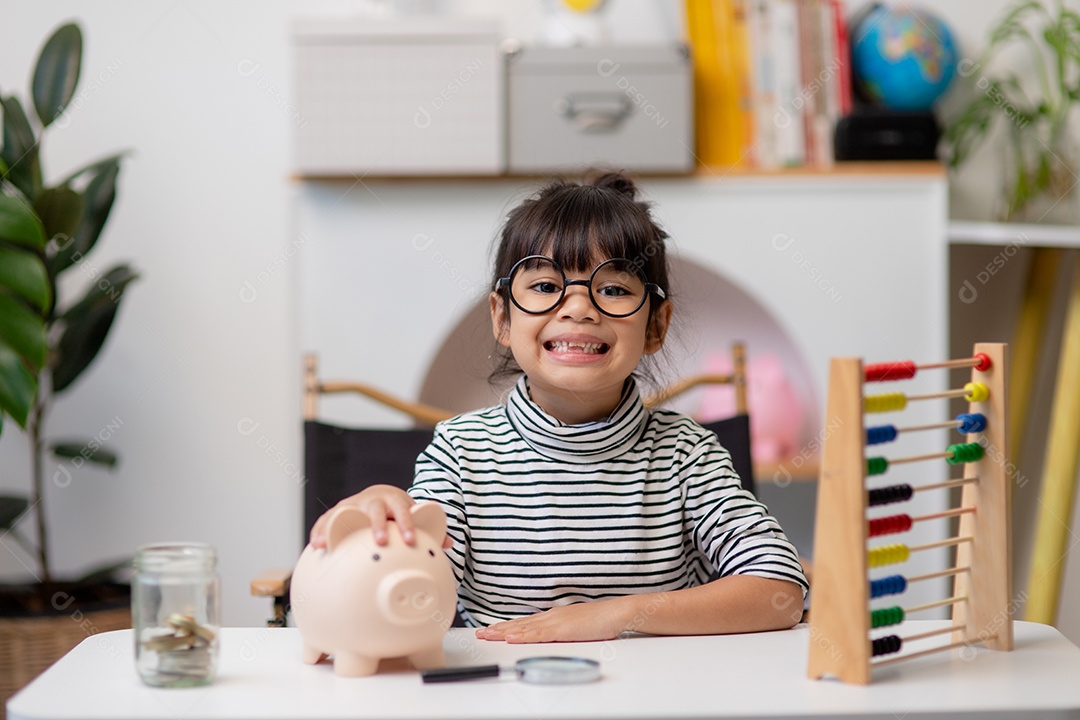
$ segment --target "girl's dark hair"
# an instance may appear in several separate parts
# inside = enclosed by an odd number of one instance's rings
[[[637,199],[637,188],[633,180],[622,172],[590,173],[581,183],[559,179],[552,181],[510,211],[500,233],[490,287],[494,287],[498,279],[508,276],[516,261],[530,255],[545,255],[553,259],[566,270],[589,272],[601,261],[612,258],[624,258],[636,265],[647,282],[655,283],[671,298],[665,241],[669,236],[652,217],[650,204]],[[492,375],[492,379],[518,371],[509,353],[504,353],[501,363]],[[654,295],[648,303],[650,333],[653,326],[660,303]],[[509,307],[508,290],[500,291],[503,302]]]

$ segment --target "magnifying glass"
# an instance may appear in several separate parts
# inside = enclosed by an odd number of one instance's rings
[[[453,682],[500,676],[504,672],[515,675],[518,680],[533,684],[574,684],[591,682],[599,679],[601,675],[599,662],[587,658],[575,657],[542,656],[520,659],[512,666],[505,667],[494,665],[433,669],[420,671],[424,683]]]

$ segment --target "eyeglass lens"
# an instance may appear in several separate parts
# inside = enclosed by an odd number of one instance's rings
[[[623,259],[613,259],[603,263],[594,270],[590,279],[588,291],[595,306],[603,312],[613,316],[625,316],[635,313],[646,301],[646,285],[634,265]],[[510,285],[511,298],[523,310],[530,313],[544,313],[554,308],[561,302],[568,284],[579,284],[574,281],[568,283],[561,269],[551,260],[544,258],[527,258],[516,266]]]

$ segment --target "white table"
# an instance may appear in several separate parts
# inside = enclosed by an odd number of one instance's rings
[[[1080,718],[1080,650],[1050,626],[1016,623],[1016,650],[1010,653],[968,649],[941,653],[875,670],[872,686],[850,686],[832,680],[810,681],[805,675],[809,630],[806,626],[783,632],[726,636],[670,638],[634,636],[606,642],[521,647],[475,640],[470,630],[451,630],[445,641],[448,665],[507,664],[519,658],[544,654],[577,655],[601,660],[604,676],[599,682],[573,686],[531,686],[506,678],[436,685],[424,685],[415,671],[400,668],[365,678],[335,677],[329,664],[308,667],[300,662],[300,640],[296,629],[224,628],[219,680],[209,688],[155,689],[142,685],[134,671],[131,630],[92,635],[8,702],[9,720],[71,719],[234,718],[516,718],[534,720],[629,718],[743,718],[816,717],[949,718],[967,715],[1000,718]],[[903,634],[941,626],[943,621],[910,621]]]

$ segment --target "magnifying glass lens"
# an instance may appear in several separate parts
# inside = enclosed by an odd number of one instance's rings
[[[514,667],[519,679],[527,683],[540,684],[572,684],[589,682],[597,680],[600,676],[600,670],[599,663],[593,660],[575,657],[536,657],[523,659],[517,662]]]

